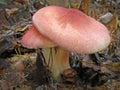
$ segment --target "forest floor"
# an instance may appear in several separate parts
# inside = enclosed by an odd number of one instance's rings
[[[76,60],[79,64],[80,62],[81,67],[78,67],[67,70],[61,75],[61,79],[60,82],[54,81],[54,80],[51,75],[47,76],[48,75],[44,76],[44,74],[39,71],[40,67],[36,66],[36,60],[37,60],[39,56],[35,49],[29,49],[22,47],[20,41],[25,31],[31,26],[32,22],[32,17],[35,12],[39,9],[48,5],[59,5],[60,0],[56,0],[56,2],[53,1],[55,0],[48,1],[50,0],[0,0],[0,90],[120,90],[120,1],[118,0],[73,0],[75,1],[69,0],[62,0],[60,1],[65,1],[67,2],[62,2],[61,6],[74,8],[82,10],[84,12],[104,24],[110,30],[111,38],[111,43],[109,47],[105,50],[104,51],[93,54],[87,55],[81,55],[76,53],[72,53],[70,54],[71,60]],[[38,65],[42,63],[38,62],[37,62]],[[82,70],[82,73],[78,70]],[[69,72],[73,72],[74,73],[69,73]],[[69,74],[64,74],[64,73],[68,73]],[[69,76],[64,76],[67,75]]]

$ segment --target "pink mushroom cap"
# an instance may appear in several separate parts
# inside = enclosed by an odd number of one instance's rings
[[[33,23],[35,27],[36,27],[38,31],[33,31],[36,32],[36,35],[30,34],[28,34],[31,39],[27,38],[25,38],[28,37],[26,33],[26,37],[24,36],[23,37],[22,43],[23,43],[29,46],[25,41],[24,43],[24,38],[27,40],[31,40],[31,47],[36,47],[34,48],[41,46],[40,40],[39,40],[41,37],[41,35],[47,38],[52,42],[61,47],[69,51],[71,51],[83,54],[87,54],[94,53],[100,51],[104,49],[109,45],[110,41],[110,37],[108,29],[102,24],[91,17],[78,10],[74,9],[69,9],[57,6],[49,6],[45,7],[36,12],[33,16]],[[39,35],[38,33],[39,30]],[[32,44],[33,43],[35,44]]]
[[[49,7],[45,7],[36,12],[33,16],[33,23],[35,26],[39,31],[43,35],[48,38],[55,43],[61,47],[73,52],[82,53],[86,54],[93,53],[100,51],[104,49],[109,45],[110,41],[110,37],[108,29],[102,24],[94,19],[88,16],[82,12],[78,10],[74,9],[69,9],[57,6],[47,6]]]
[[[41,34],[34,26],[33,24],[25,33],[22,38],[21,42],[22,46],[26,47],[27,48],[43,48],[52,47],[56,45],[54,44],[47,38],[42,35]]]

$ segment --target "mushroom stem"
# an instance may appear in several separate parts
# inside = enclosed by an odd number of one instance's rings
[[[43,49],[43,52],[46,62],[47,63],[49,68],[52,73],[53,78],[58,81],[60,80],[60,76],[63,71],[68,68],[70,68],[69,63],[69,51],[67,51],[59,47],[55,48],[49,48]]]

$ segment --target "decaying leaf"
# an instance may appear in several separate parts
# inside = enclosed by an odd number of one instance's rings
[[[81,4],[79,9],[80,9],[88,15],[90,15],[90,0],[82,0]]]
[[[18,11],[20,9],[16,8],[11,8],[13,9],[5,9],[6,12],[9,16],[14,13]]]
[[[4,25],[5,26],[10,26],[10,25],[6,17],[5,16],[5,11],[2,9],[0,9],[0,29],[2,29]]]
[[[3,39],[0,40],[0,55],[6,51],[9,51],[14,49],[17,44],[17,42],[13,36],[8,36],[10,37],[7,37]]]
[[[117,63],[114,63],[107,65],[107,68],[112,71],[115,72],[120,73],[120,62],[115,62]]]

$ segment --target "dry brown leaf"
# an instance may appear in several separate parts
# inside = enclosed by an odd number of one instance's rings
[[[19,88],[18,87],[14,90],[33,90],[31,86],[24,85]]]
[[[107,68],[112,71],[115,72],[119,72],[120,74],[120,62],[115,62],[117,63],[114,63],[107,65]]]
[[[11,8],[13,9],[6,9],[6,12],[9,16],[14,13],[18,11],[20,9],[16,8]]]
[[[90,0],[82,0],[81,4],[80,9],[88,15],[90,15]]]
[[[10,26],[9,22],[8,21],[5,16],[5,11],[2,9],[0,9],[0,29],[2,29],[2,26]]]

